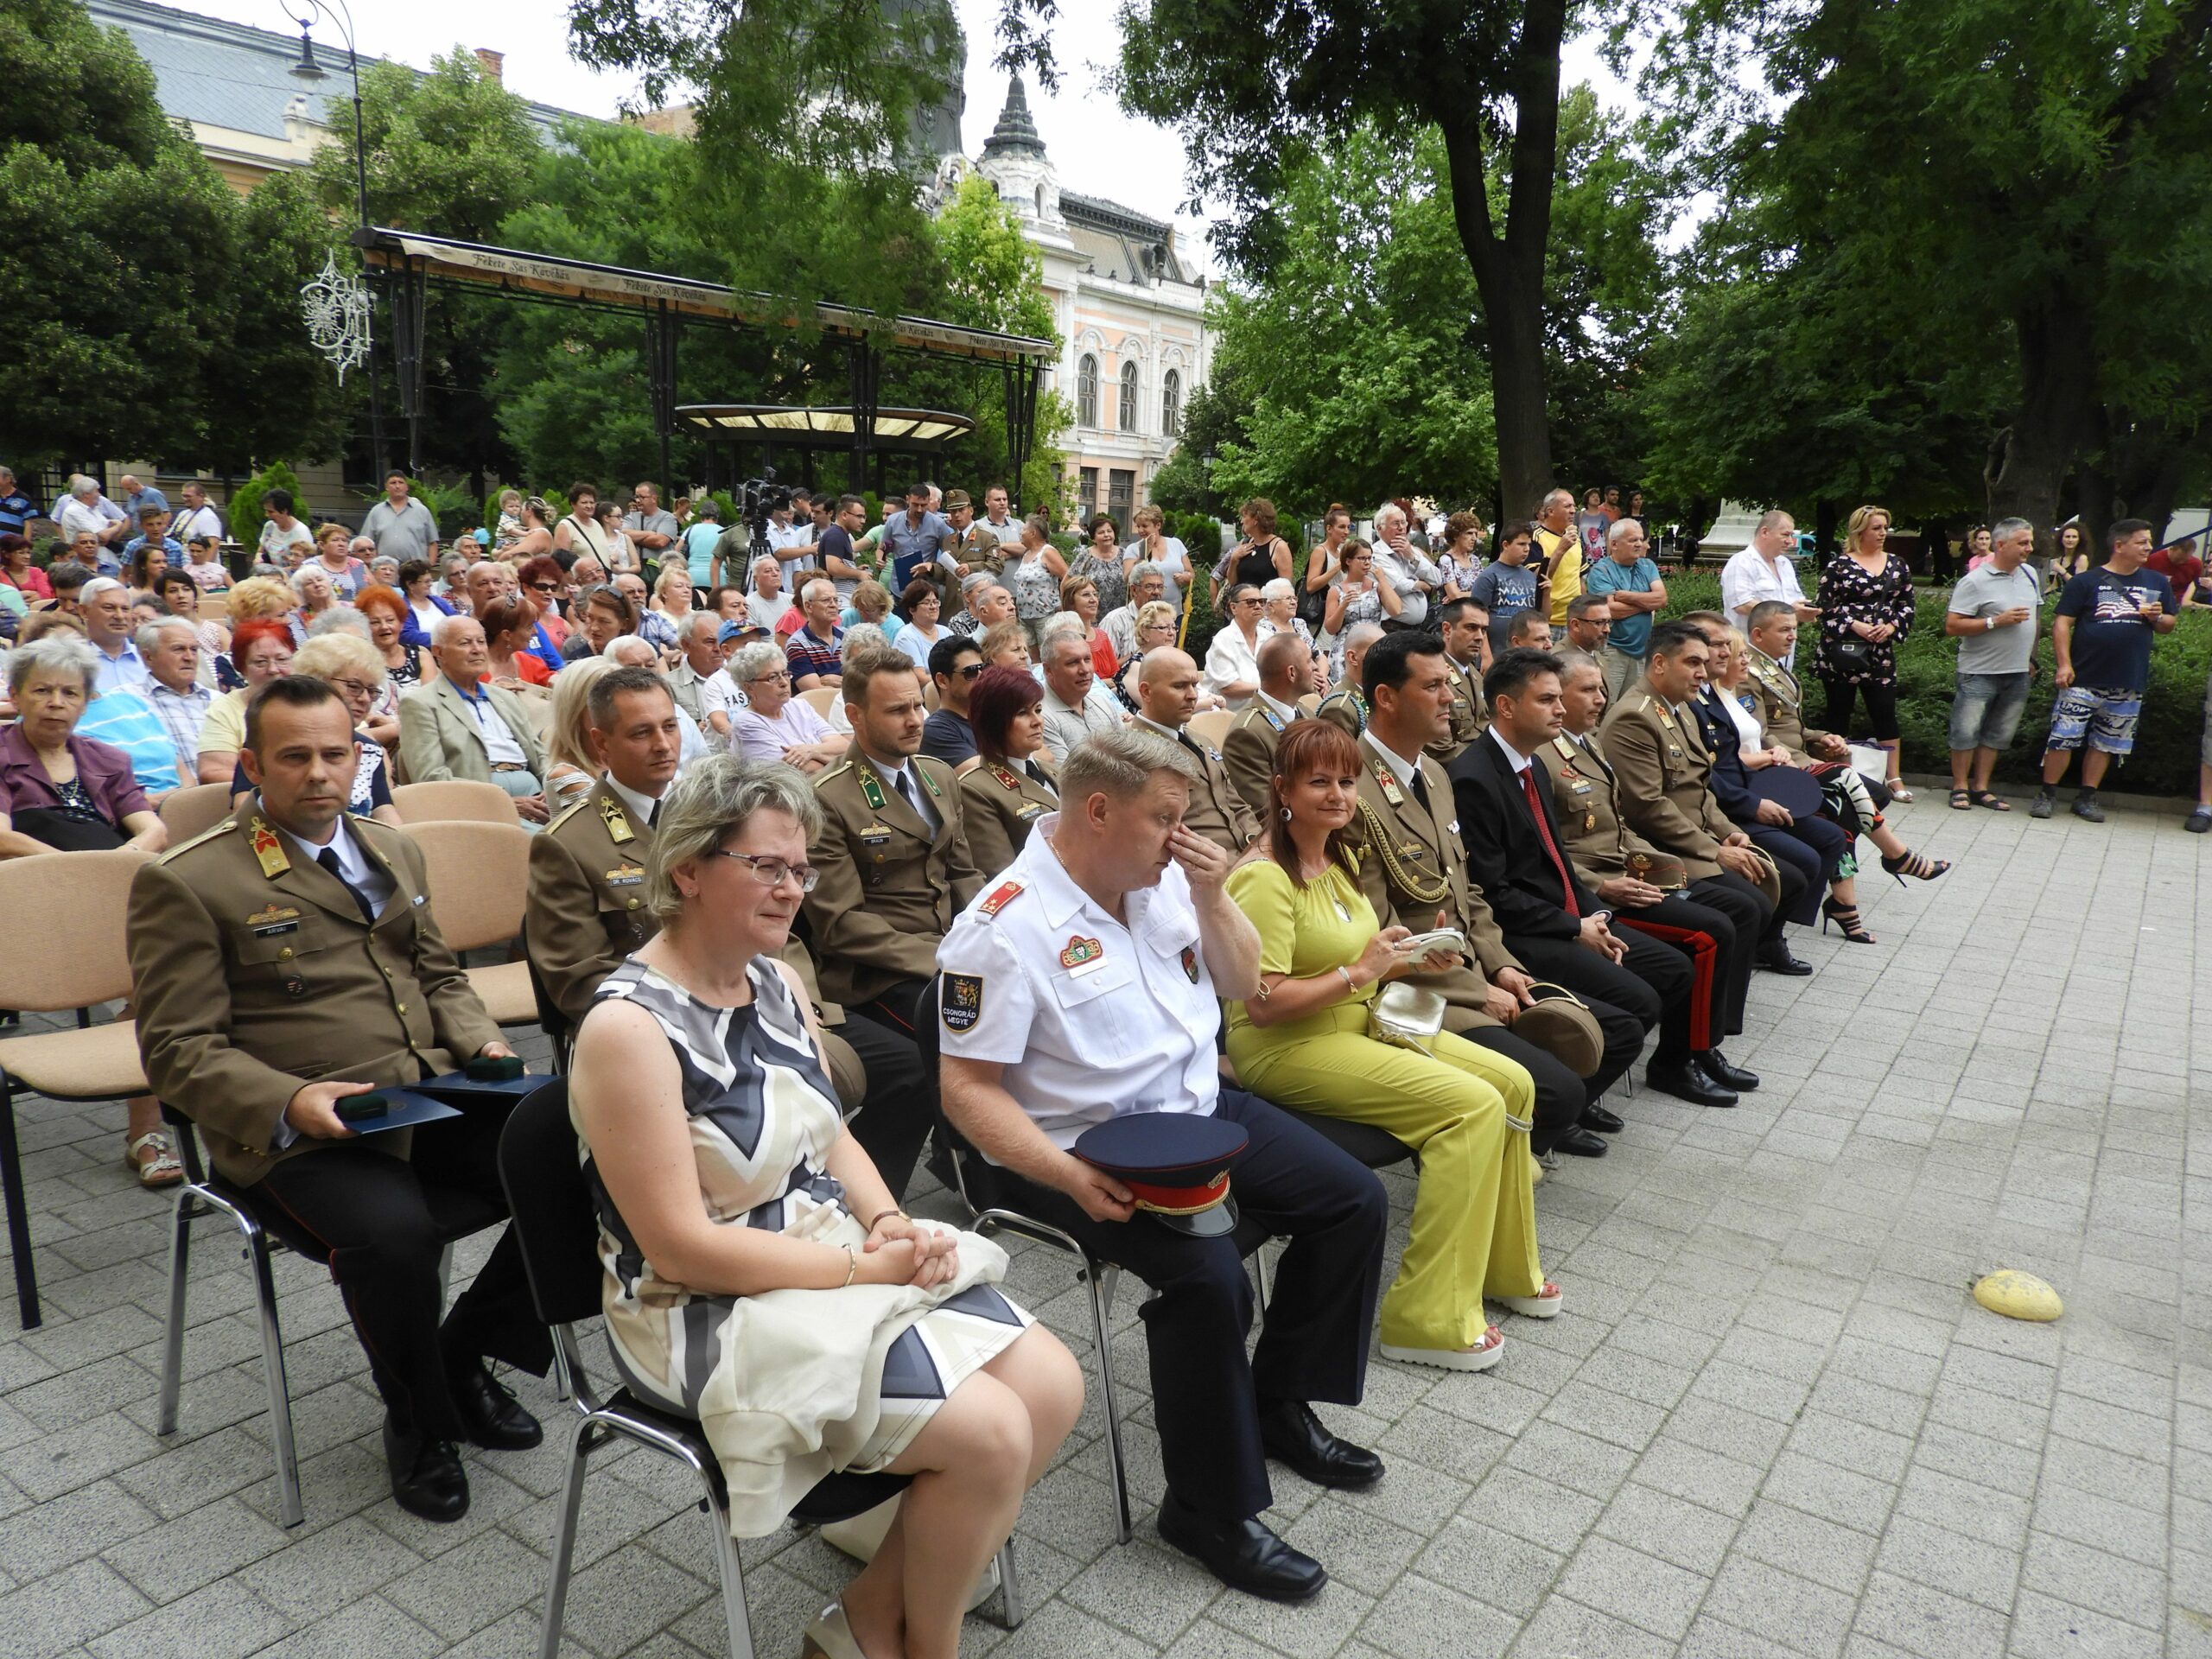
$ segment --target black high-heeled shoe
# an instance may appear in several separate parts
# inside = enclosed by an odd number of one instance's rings
[[[1831,897],[1823,900],[1821,906],[1822,917],[1822,932],[1824,936],[1831,921],[1835,924],[1847,941],[1853,944],[1872,944],[1878,941],[1861,926],[1859,910],[1854,906],[1842,906]]]
[[[1880,861],[1883,869],[1892,875],[1902,887],[1908,875],[1921,880],[1931,880],[1943,874],[1951,866],[1948,861],[1932,860],[1909,850],[1895,858],[1885,855]]]

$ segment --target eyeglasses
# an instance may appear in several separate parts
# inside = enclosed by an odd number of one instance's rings
[[[365,700],[374,696],[378,688],[354,679],[340,677],[331,680],[329,683],[343,695],[350,695]]]
[[[959,665],[958,671],[963,679],[972,681],[983,672],[986,665],[980,663]]]
[[[780,885],[787,876],[797,880],[803,895],[812,893],[818,882],[820,873],[813,868],[794,865],[779,856],[753,855],[716,849],[714,855],[747,864],[755,880],[763,886],[773,887]]]
[[[791,672],[787,670],[776,670],[753,677],[747,683],[760,683],[766,682],[781,681],[787,682],[792,678]]]

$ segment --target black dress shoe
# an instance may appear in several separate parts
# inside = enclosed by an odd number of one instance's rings
[[[435,1440],[397,1429],[388,1414],[382,1433],[393,1497],[402,1509],[429,1522],[442,1523],[455,1522],[466,1516],[470,1495],[457,1448],[452,1442]]]
[[[1201,1515],[1183,1503],[1171,1490],[1163,1499],[1156,1520],[1161,1540],[1197,1560],[1226,1586],[1265,1599],[1285,1602],[1304,1602],[1317,1594],[1328,1580],[1325,1571],[1318,1561],[1289,1546],[1257,1518],[1226,1522]]]
[[[1646,1073],[1646,1082],[1655,1090],[1695,1104],[1711,1107],[1732,1107],[1738,1102],[1737,1094],[1710,1081],[1690,1065],[1671,1066],[1649,1065]]]
[[[1720,1087],[1741,1093],[1754,1091],[1759,1087],[1760,1080],[1757,1074],[1730,1064],[1719,1047],[1692,1054],[1692,1065],[1709,1080]]]
[[[490,1376],[480,1362],[448,1375],[448,1385],[470,1442],[490,1450],[526,1450],[540,1445],[543,1435],[538,1421],[518,1404],[514,1395]]]
[[[1757,958],[1757,966],[1768,971],[1789,976],[1807,976],[1813,973],[1812,966],[1794,957],[1785,941],[1777,940],[1761,949]]]
[[[1263,1452],[1315,1484],[1344,1490],[1362,1490],[1376,1484],[1385,1472],[1382,1462],[1376,1453],[1332,1435],[1306,1402],[1287,1401],[1261,1407],[1259,1422]]]
[[[1580,1127],[1609,1135],[1620,1133],[1624,1128],[1624,1120],[1611,1110],[1593,1103],[1586,1106],[1579,1120]]]
[[[1605,1156],[1610,1149],[1608,1142],[1590,1128],[1577,1124],[1553,1144],[1551,1150],[1580,1157],[1597,1158]]]

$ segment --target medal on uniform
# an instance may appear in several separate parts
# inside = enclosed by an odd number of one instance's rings
[[[258,938],[297,931],[300,912],[296,908],[272,903],[245,918],[245,925]]]
[[[1199,979],[1199,966],[1197,954],[1193,947],[1186,945],[1180,950],[1180,960],[1185,972],[1191,983],[1197,984]]]
[[[890,827],[880,822],[874,822],[861,827],[857,833],[862,842],[872,849],[879,847],[887,842],[892,834]]]
[[[1071,974],[1079,974],[1094,970],[1103,960],[1103,944],[1098,938],[1071,935],[1058,958],[1061,967]]]
[[[1396,779],[1387,766],[1378,759],[1372,762],[1371,770],[1387,801],[1394,807],[1402,807],[1405,804],[1406,797]]]
[[[1260,709],[1262,716],[1276,734],[1281,734],[1285,729],[1284,721],[1269,708],[1262,703]]]
[[[620,802],[606,798],[601,804],[601,816],[613,842],[619,845],[629,842],[635,839],[634,832]]]
[[[864,798],[872,810],[880,811],[886,809],[887,804],[885,796],[875,776],[871,771],[861,774],[860,780]]]
[[[264,877],[272,879],[289,870],[289,861],[276,834],[257,815],[251,822],[249,835],[250,844]]]

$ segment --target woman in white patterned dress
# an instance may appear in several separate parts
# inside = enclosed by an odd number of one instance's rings
[[[623,1378],[643,1399],[701,1421],[727,1476],[734,1534],[772,1533],[808,1488],[833,1471],[913,1475],[877,1555],[807,1631],[809,1651],[833,1659],[953,1659],[969,1589],[1012,1529],[1023,1494],[1043,1471],[1081,1409],[1082,1376],[1064,1345],[997,1291],[1006,1257],[989,1240],[909,1219],[842,1123],[803,987],[779,957],[811,874],[805,860],[820,811],[804,779],[791,769],[715,755],[696,764],[662,804],[645,893],[664,931],[609,976],[578,1033],[570,1096],[599,1209],[607,1332]]]

